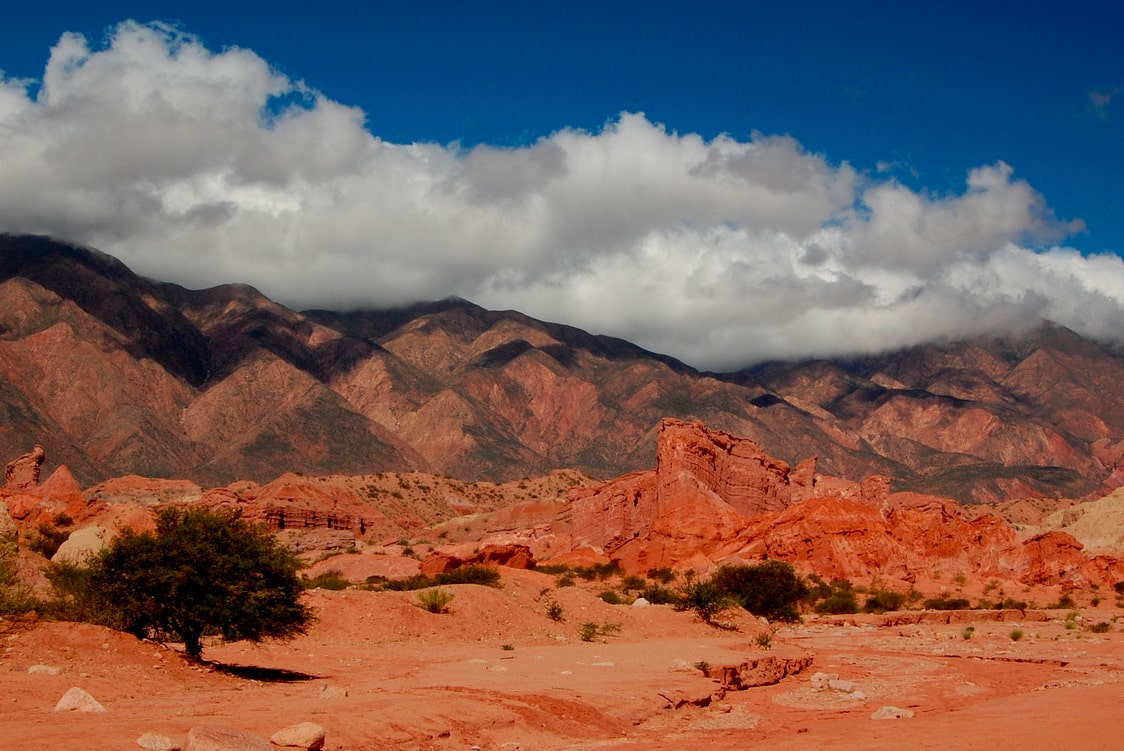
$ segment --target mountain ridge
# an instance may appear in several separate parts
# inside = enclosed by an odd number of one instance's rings
[[[605,479],[650,466],[657,424],[665,417],[704,421],[715,428],[750,437],[787,462],[814,455],[827,473],[857,479],[870,474],[890,475],[898,489],[943,494],[971,503],[1037,495],[1077,497],[1118,484],[1115,474],[1124,454],[1124,402],[1112,385],[1124,381],[1121,353],[1048,323],[1021,337],[984,337],[844,360],[766,363],[732,373],[710,373],[623,340],[531,318],[517,311],[490,311],[457,297],[388,310],[292,311],[247,285],[229,284],[198,291],[138,276],[110,255],[39,237],[0,235],[0,453],[11,459],[39,441],[87,483],[126,473],[188,478],[212,486],[240,478],[266,481],[287,470],[316,474],[422,470],[469,479],[512,480],[566,467]]]

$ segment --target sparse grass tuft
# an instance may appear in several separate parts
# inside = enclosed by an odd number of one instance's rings
[[[420,607],[428,612],[438,614],[443,614],[448,612],[450,603],[454,599],[454,595],[439,587],[436,588],[423,590],[417,594]]]

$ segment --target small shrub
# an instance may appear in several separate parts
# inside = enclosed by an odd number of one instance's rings
[[[573,573],[585,580],[590,581],[594,579],[601,581],[606,580],[621,573],[620,563],[616,561],[612,561],[608,563],[600,563],[589,566],[573,568]]]
[[[722,592],[716,584],[711,581],[694,581],[683,586],[679,599],[675,606],[677,610],[690,610],[695,612],[704,622],[714,624],[723,612],[738,606],[738,602],[731,596]]]
[[[568,574],[562,576],[557,580],[556,585],[557,588],[571,587],[575,586],[575,581],[573,577]]]
[[[566,565],[537,565],[534,571],[550,575],[568,574],[571,572],[571,568]]]
[[[709,673],[711,666],[709,662],[704,660],[701,660],[693,663],[693,668],[694,667],[705,675]]]
[[[611,636],[620,633],[620,625],[612,623],[605,623],[600,626],[594,622],[584,622],[579,629],[579,636],[583,642],[591,642],[595,640],[600,636]]]
[[[1027,600],[1018,600],[1011,597],[1007,597],[995,605],[999,609],[1005,609],[1026,610],[1028,606]]]
[[[598,595],[599,599],[611,605],[617,605],[628,604],[626,600],[617,592],[613,590],[605,590]]]
[[[967,626],[962,630],[961,635],[964,640],[970,640],[974,634],[975,628],[974,626]]]
[[[650,584],[642,591],[641,596],[646,600],[652,604],[665,604],[678,605],[681,599],[679,594],[669,588],[656,584]]]
[[[552,621],[561,622],[564,618],[564,611],[562,606],[558,602],[550,601],[547,606],[547,615]]]
[[[1012,641],[1016,642],[1021,640],[1025,636],[1024,632],[1020,629],[1015,629],[1010,632],[1009,636]]]
[[[934,598],[926,599],[923,604],[926,609],[935,610],[964,610],[971,609],[970,601],[965,598],[952,598],[945,596]]]
[[[1091,625],[1087,627],[1090,632],[1099,634],[1108,633],[1113,630],[1111,622],[1103,621]]]
[[[501,576],[499,569],[495,567],[477,564],[470,564],[457,567],[450,571],[438,574],[436,578],[437,583],[442,585],[461,584],[474,584],[499,588]]]
[[[1114,591],[1118,594],[1116,595],[1124,596],[1124,581],[1118,581],[1113,585]]]
[[[1072,596],[1069,593],[1061,595],[1058,600],[1054,603],[1047,605],[1047,609],[1068,609],[1076,607],[1076,603]]]
[[[381,586],[382,590],[393,591],[413,591],[428,588],[434,586],[436,582],[421,574],[416,574],[403,579],[393,579],[385,581]]]
[[[645,589],[648,583],[643,578],[633,575],[631,575],[624,578],[621,583],[621,589],[627,591],[641,591]]]
[[[669,584],[676,579],[676,574],[672,569],[665,567],[663,568],[657,568],[649,569],[646,573],[648,579],[659,583],[665,585]]]
[[[904,593],[883,589],[874,589],[870,593],[864,605],[864,610],[869,613],[882,613],[900,610],[904,605],[907,597]]]
[[[857,613],[859,609],[858,603],[854,592],[848,591],[840,591],[830,595],[815,605],[815,612],[822,614],[831,614],[836,615]]]
[[[0,616],[8,616],[21,615],[29,612],[35,608],[37,603],[30,589],[20,578],[15,565],[14,555],[0,555]]]
[[[454,595],[439,587],[420,591],[417,596],[421,608],[431,613],[440,614],[447,613],[451,602],[454,598]]]
[[[500,646],[503,651],[510,651],[514,650],[514,645],[513,645],[509,643],[506,643]]]
[[[61,529],[51,524],[44,522],[38,525],[35,535],[28,544],[29,549],[49,559],[55,554],[63,542],[70,536],[70,532]]]
[[[348,580],[344,578],[340,572],[335,570],[330,570],[314,577],[302,576],[301,581],[302,588],[307,590],[316,589],[320,589],[338,591],[348,588],[350,584]]]
[[[755,636],[754,641],[757,647],[767,650],[771,648],[773,635],[771,632],[762,632]]]

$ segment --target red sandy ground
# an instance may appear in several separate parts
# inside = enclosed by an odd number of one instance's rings
[[[1124,635],[1090,633],[1084,625],[1114,619],[1118,611],[1111,602],[1081,609],[1083,620],[1066,629],[1066,611],[1030,611],[1000,623],[985,613],[952,615],[953,619],[976,618],[971,639],[962,638],[968,622],[886,625],[887,616],[816,618],[777,630],[767,651],[754,642],[767,627],[745,615],[735,631],[719,631],[667,606],[610,606],[596,598],[597,584],[551,590],[556,579],[541,573],[504,570],[501,590],[458,584],[449,614],[431,614],[417,607],[416,593],[349,591],[309,593],[320,619],[307,635],[287,643],[213,645],[204,654],[212,663],[258,669],[236,675],[186,663],[176,650],[89,625],[45,623],[0,632],[0,751],[136,749],[135,739],[146,731],[165,734],[182,743],[192,725],[221,724],[267,736],[286,725],[309,720],[326,728],[328,749],[608,749],[625,751],[766,748],[787,751],[830,749],[1117,749],[1124,734]],[[667,698],[705,699],[721,687],[692,666],[700,661],[717,666],[768,654],[793,655],[813,651],[813,667],[776,685],[729,692],[709,705],[670,708]],[[70,686],[83,686],[109,710],[103,714],[55,713],[52,707]],[[812,689],[810,676],[819,670],[856,683],[866,699]],[[582,622],[619,624],[620,633],[584,643],[578,636]],[[873,721],[870,713],[887,704],[914,710],[913,719]],[[562,606],[566,620],[554,623],[545,613],[551,599]],[[35,663],[61,667],[61,675],[27,674]],[[344,698],[319,698],[325,685],[347,689]],[[1026,633],[1017,643],[1009,635],[1018,627]]]

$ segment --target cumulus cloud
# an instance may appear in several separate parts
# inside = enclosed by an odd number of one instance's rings
[[[770,358],[853,354],[987,331],[1047,317],[1092,335],[1115,338],[1124,326],[1124,266],[1115,255],[1087,257],[1055,244],[1081,227],[1055,219],[1043,197],[1002,162],[972,169],[960,194],[934,195],[908,189],[883,172],[872,176],[808,151],[788,136],[703,137],[674,132],[638,113],[623,113],[595,133],[565,128],[519,149],[388,143],[367,128],[364,114],[278,73],[249,49],[212,50],[174,28],[128,22],[95,49],[81,35],[65,34],[53,49],[36,94],[28,81],[0,80],[0,229],[46,233],[102,248],[147,275],[198,287],[240,280],[293,307],[386,306],[453,295],[622,337],[704,368],[727,369]]]

